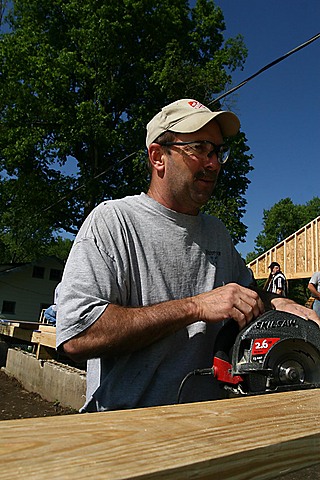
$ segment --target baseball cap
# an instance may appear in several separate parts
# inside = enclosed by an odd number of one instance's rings
[[[276,266],[278,266],[280,269],[280,267],[279,263],[275,262],[272,262],[269,266],[268,268],[272,269],[271,270]]]
[[[180,99],[162,108],[162,110],[151,119],[147,126],[147,133],[146,142],[147,148],[160,135],[169,130],[178,133],[191,133],[197,131],[209,122],[214,119],[216,120],[224,137],[233,136],[238,133],[240,126],[240,122],[238,118],[234,113],[227,111],[211,111],[210,109],[194,99]]]

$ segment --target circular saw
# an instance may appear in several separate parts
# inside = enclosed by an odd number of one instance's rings
[[[213,373],[224,391],[239,395],[253,395],[283,391],[320,387],[320,327],[311,320],[307,321],[301,317],[285,312],[273,310],[267,312],[247,325],[240,333],[237,324],[234,320],[229,320],[219,331],[215,344],[213,366]]]

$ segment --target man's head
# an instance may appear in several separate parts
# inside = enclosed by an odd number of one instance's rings
[[[238,118],[233,112],[221,111],[214,112],[197,101],[192,99],[181,99],[162,108],[160,112],[151,119],[147,126],[147,133],[146,142],[147,148],[161,135],[168,131],[178,133],[192,133],[199,130],[213,119],[218,123],[223,137],[235,136],[238,132],[240,127],[240,122]]]
[[[272,262],[269,266],[268,268],[270,268],[271,274],[278,273],[276,272],[280,271],[280,264],[277,262]]]
[[[147,145],[152,174],[151,182],[148,194],[167,207],[182,213],[196,215],[202,205],[206,203],[212,195],[222,164],[226,158],[228,148],[224,143],[223,137],[234,135],[238,132],[240,123],[237,117],[231,112],[213,112],[195,100],[183,99],[163,108],[149,123],[147,127]]]

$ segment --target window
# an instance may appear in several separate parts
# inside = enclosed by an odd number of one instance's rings
[[[33,269],[33,275],[31,275],[35,278],[39,278],[43,279],[44,277],[45,268],[44,267],[34,266]]]
[[[62,270],[58,269],[52,269],[54,268],[50,269],[50,277],[49,275],[50,280],[59,281],[61,281],[62,275]]]
[[[8,301],[4,300],[2,306],[2,314],[15,314],[15,312],[16,302],[12,301]]]

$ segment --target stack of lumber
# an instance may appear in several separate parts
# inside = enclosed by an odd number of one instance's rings
[[[0,335],[4,337],[11,337],[12,339],[21,340],[28,342],[36,348],[36,352],[37,358],[51,358],[54,354],[56,342],[56,330],[54,326],[36,322],[18,321],[6,321],[2,320],[0,324]]]

